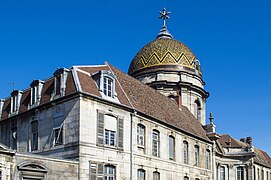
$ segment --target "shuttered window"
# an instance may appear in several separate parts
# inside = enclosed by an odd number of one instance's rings
[[[116,166],[103,163],[97,162],[90,162],[90,180],[116,180]]]
[[[105,114],[105,112],[101,111],[98,110],[97,119],[97,145],[102,146],[106,145],[108,146],[112,146],[120,148],[123,148],[123,133],[124,119],[121,117],[117,117],[110,115]]]

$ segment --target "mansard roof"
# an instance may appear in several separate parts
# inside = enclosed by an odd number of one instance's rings
[[[115,86],[119,105],[134,110],[139,114],[143,116],[148,117],[159,122],[177,129],[185,133],[200,139],[210,142],[201,124],[191,113],[186,107],[182,106],[180,111],[179,107],[175,101],[170,99],[125,73],[110,65],[106,64],[107,65],[93,66],[73,66],[68,73],[68,76],[66,82],[65,96],[74,93],[81,93],[102,99],[102,95],[99,91],[98,87],[94,80],[92,75],[102,70],[105,71],[111,71],[116,77],[116,84]],[[50,102],[53,98],[51,96],[53,92],[55,83],[54,84],[55,78],[52,77],[44,81],[40,102],[40,106]],[[31,98],[30,87],[29,89],[24,90],[21,98],[20,105],[19,114],[29,110],[28,106]],[[7,119],[10,109],[10,98],[7,98],[4,103],[1,120]],[[104,100],[110,103],[111,102],[105,99]]]

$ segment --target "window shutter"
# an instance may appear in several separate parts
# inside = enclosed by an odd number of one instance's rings
[[[104,114],[102,112],[98,111],[97,118],[98,118],[97,121],[97,145],[101,145],[100,146],[104,144]]]
[[[122,117],[118,119],[118,133],[117,131],[118,135],[118,146],[119,148],[123,148],[123,128],[124,124],[122,123],[124,123],[124,119]]]
[[[96,180],[97,176],[97,163],[91,162],[90,163],[90,180]]]

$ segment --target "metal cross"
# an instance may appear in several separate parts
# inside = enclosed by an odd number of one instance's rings
[[[163,27],[166,27],[166,20],[170,18],[169,16],[171,12],[167,12],[166,9],[167,8],[164,8],[162,13],[160,10],[159,14],[160,12],[160,17],[158,18],[163,19]]]

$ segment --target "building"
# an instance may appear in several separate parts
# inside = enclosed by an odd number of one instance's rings
[[[225,135],[220,135],[216,132],[212,117],[210,117],[210,123],[206,123],[206,100],[210,94],[204,88],[204,83],[199,61],[190,49],[182,43],[174,39],[165,26],[169,14],[165,9],[161,13],[164,23],[162,28],[156,39],[141,49],[132,61],[129,70],[129,75],[122,72],[110,64],[91,66],[74,66],[68,69],[64,68],[57,69],[51,78],[44,80],[34,80],[30,83],[30,87],[22,91],[14,89],[9,97],[0,101],[0,126],[1,130],[0,143],[0,170],[2,179],[38,180],[45,179],[86,179],[95,180],[104,179],[109,180],[120,179],[124,180],[133,179],[143,180],[148,179],[158,180],[163,179],[185,179],[206,180],[213,179],[246,180],[264,178],[260,180],[271,179],[271,161],[269,156],[262,151],[252,146],[252,142],[247,138],[242,142]],[[258,178],[256,171],[260,172]]]

